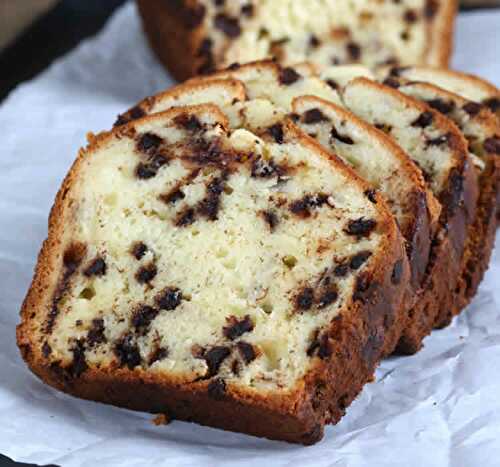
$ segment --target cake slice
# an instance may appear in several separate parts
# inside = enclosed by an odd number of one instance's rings
[[[42,248],[33,281],[23,305],[16,340],[31,370],[48,384],[75,396],[259,436],[306,444],[314,443],[322,437],[325,423],[335,423],[372,374],[382,354],[387,336],[397,340],[406,319],[401,305],[410,275],[402,238],[384,200],[337,158],[327,153],[287,119],[257,135],[244,129],[230,130],[226,116],[215,105],[181,107],[130,122],[91,139],[88,147],[82,150],[59,191],[50,216],[48,237]]]
[[[469,226],[462,264],[462,272],[455,291],[456,297],[454,308],[442,310],[437,319],[436,326],[441,327],[449,324],[453,316],[459,313],[473,298],[488,266],[495,238],[498,201],[500,194],[500,141],[498,123],[493,113],[485,106],[469,100],[427,82],[409,82],[405,79],[392,76],[388,79],[389,83],[403,93],[427,103],[454,121],[467,140],[470,153],[475,157],[480,191],[477,206],[475,221]]]
[[[291,68],[283,68],[270,60],[232,67],[207,77],[195,79],[181,86],[186,94],[185,103],[180,97],[180,93],[176,88],[146,99],[147,106],[138,105],[146,112],[166,111],[172,104],[172,94],[177,95],[176,106],[192,103],[189,86],[206,86],[206,96],[215,94],[209,90],[213,84],[219,86],[223,79],[237,80],[244,84],[248,99],[244,101],[227,99],[223,102],[212,101],[227,115],[232,129],[244,127],[257,131],[270,127],[290,112],[296,124],[322,145],[324,149],[342,158],[353,170],[370,184],[372,190],[379,190],[388,204],[404,236],[411,273],[411,282],[405,302],[405,306],[409,312],[415,301],[426,271],[432,239],[434,235],[440,213],[440,204],[427,188],[421,172],[403,150],[381,131],[357,118],[354,114],[336,105],[332,101],[340,102],[340,96],[336,87],[315,76],[315,70],[307,64]],[[386,353],[392,352],[394,348],[389,345]],[[330,100],[321,99],[322,95]]]
[[[386,67],[381,69],[379,73],[394,77],[400,77],[411,81],[428,82],[448,91],[459,95],[471,101],[484,104],[486,106],[500,118],[500,91],[496,86],[484,79],[474,75],[456,71],[445,68],[418,66],[409,66],[407,67]]]
[[[455,291],[461,272],[461,265],[469,227],[474,221],[478,194],[477,175],[467,152],[467,143],[456,125],[431,107],[392,88],[365,78],[356,78],[342,89],[342,101],[355,114],[391,135],[395,140],[419,166],[435,196],[440,202],[442,207],[438,230],[435,236],[421,295],[413,311],[411,323],[405,331],[398,349],[404,353],[414,353],[421,347],[423,338],[429,334],[441,313],[447,313],[453,308]]]
[[[203,0],[178,0],[174,1],[136,0],[145,32],[153,49],[162,63],[179,81],[226,67],[235,62],[243,63],[274,57],[284,65],[307,61],[324,65],[355,63],[363,63],[368,66],[422,64],[447,66],[452,47],[452,39],[457,0],[414,0],[407,2],[388,0],[359,0],[355,2],[332,0],[239,0],[225,1]]]

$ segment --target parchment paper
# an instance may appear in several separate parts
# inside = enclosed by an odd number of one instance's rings
[[[446,330],[434,332],[425,342],[425,349],[413,357],[393,358],[384,361],[377,372],[377,382],[367,385],[339,425],[327,428],[324,440],[311,448],[269,441],[180,422],[158,427],[151,424],[152,416],[75,399],[57,392],[38,381],[23,364],[15,344],[15,326],[18,321],[18,311],[30,281],[36,256],[46,232],[47,216],[58,187],[85,138],[86,132],[109,128],[118,114],[140,99],[172,84],[147,48],[132,3],[118,12],[98,37],[87,42],[34,80],[17,88],[0,108],[0,451],[18,461],[57,464],[64,466],[256,466],[412,466],[494,467],[500,464],[500,254],[497,248],[486,278],[474,303]],[[500,85],[500,12],[466,13],[459,18],[454,63],[456,68],[477,73]]]

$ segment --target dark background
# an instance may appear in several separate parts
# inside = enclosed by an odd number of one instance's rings
[[[103,26],[112,13],[128,0],[61,0],[53,8],[34,23],[0,54],[0,103],[16,85],[32,78],[42,71],[56,58],[70,51],[82,40],[97,33]],[[475,0],[478,5],[485,0]]]
[[[0,53],[0,103],[14,87],[21,82],[32,78],[47,67],[53,60],[74,48],[82,39],[94,35],[103,27],[105,22],[116,9],[127,0],[63,0],[24,31],[16,40]]]

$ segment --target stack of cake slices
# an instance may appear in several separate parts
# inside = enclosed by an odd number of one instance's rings
[[[387,354],[414,354],[434,328],[444,326],[471,301],[488,266],[495,233],[500,174],[500,128],[494,110],[500,94],[494,87],[474,77],[428,68],[384,68],[373,72],[359,66],[318,68],[307,63],[285,68],[272,61],[259,61],[199,77],[144,100],[118,117],[113,129],[89,137],[59,191],[50,216],[49,235],[41,250],[33,282],[23,305],[17,336],[21,353],[33,372],[49,385],[79,397],[268,438],[306,444],[321,440],[326,423],[337,423],[364,385],[372,380],[376,366]]]

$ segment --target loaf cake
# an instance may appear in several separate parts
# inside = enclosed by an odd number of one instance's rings
[[[136,0],[146,35],[161,62],[180,81],[196,75],[208,73],[236,62],[242,63],[274,57],[287,66],[307,60],[325,65],[333,65],[360,62],[372,67],[385,64],[396,65],[421,64],[447,66],[451,51],[457,0],[420,0],[404,1],[382,0],[362,0],[355,2],[343,0],[173,0],[160,2],[156,0]]]
[[[409,280],[409,268],[402,237],[384,199],[333,154],[326,152],[287,117],[256,134],[245,128],[231,129],[226,115],[214,104],[178,107],[118,125],[111,131],[90,137],[88,148],[82,150],[60,189],[50,216],[48,237],[41,250],[32,284],[23,305],[16,337],[23,356],[33,372],[50,385],[75,396],[259,436],[305,444],[315,443],[322,437],[325,423],[335,423],[372,374],[383,353],[396,344],[406,320],[403,303]],[[238,93],[238,85],[224,89]]]
[[[391,135],[419,166],[435,196],[440,202],[442,207],[438,230],[433,240],[433,247],[424,280],[422,293],[413,311],[412,318],[402,337],[398,350],[404,353],[414,353],[421,347],[423,338],[430,333],[438,318],[439,314],[453,307],[455,290],[461,270],[461,263],[466,241],[466,234],[470,224],[474,221],[478,193],[477,178],[475,170],[467,152],[467,144],[464,137],[453,122],[429,106],[390,87],[382,85],[366,78],[356,78],[345,86],[342,91],[342,98],[345,105],[357,115]]]
[[[493,113],[485,106],[472,101],[427,82],[417,82],[391,76],[385,80],[403,93],[425,102],[455,122],[467,140],[469,151],[475,158],[480,192],[477,205],[475,221],[470,225],[462,261],[461,275],[455,291],[455,303],[453,307],[441,310],[436,323],[437,328],[449,324],[453,316],[459,313],[473,298],[488,266],[495,238],[496,226],[495,213],[497,209],[500,192],[500,140],[498,123]]]

